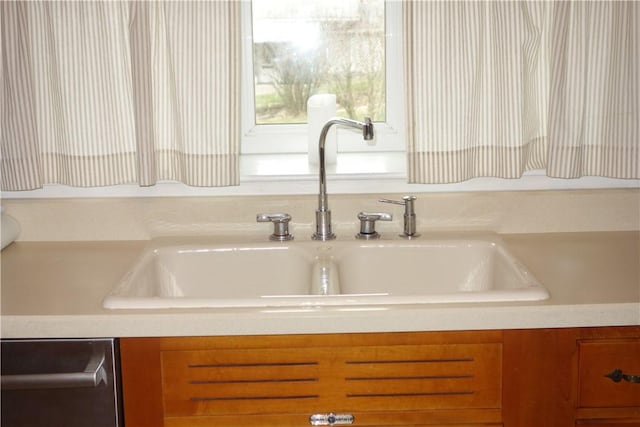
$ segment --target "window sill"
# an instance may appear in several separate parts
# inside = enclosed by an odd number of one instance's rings
[[[240,166],[243,183],[270,180],[310,180],[317,183],[319,170],[319,166],[309,164],[307,154],[250,154],[241,156]],[[326,166],[327,177],[334,177],[351,179],[359,177],[364,179],[376,177],[395,178],[400,178],[406,181],[406,156],[404,152],[374,152],[364,153],[340,153],[337,157],[337,162]]]
[[[371,152],[367,153],[339,153],[336,165],[327,166],[327,185],[329,194],[414,193],[484,191],[574,190],[579,189],[623,188],[640,188],[640,180],[625,180],[594,177],[585,177],[578,179],[550,179],[541,170],[527,172],[521,179],[477,178],[465,182],[449,184],[408,184],[406,176],[406,156],[404,152]],[[272,154],[266,155],[250,154],[241,156],[241,185],[233,187],[192,187],[176,182],[162,182],[150,187],[142,187],[135,185],[124,185],[94,188],[78,188],[59,185],[47,185],[42,189],[30,191],[2,192],[2,199],[110,197],[181,197],[220,196],[292,195],[318,194],[318,167],[308,165],[306,154]]]

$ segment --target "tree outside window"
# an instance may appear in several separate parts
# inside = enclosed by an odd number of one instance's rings
[[[259,0],[253,2],[253,44],[256,124],[306,123],[306,101],[312,95],[318,93],[336,93],[338,115],[355,119],[370,115],[375,121],[385,121],[385,33],[384,0],[327,0],[319,1],[299,0]]]

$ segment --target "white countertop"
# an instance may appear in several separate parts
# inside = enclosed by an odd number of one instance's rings
[[[540,328],[640,325],[640,232],[627,232],[523,234],[501,236],[511,250],[549,290],[551,296],[547,301],[511,303],[434,304],[392,306],[271,309],[106,310],[101,307],[102,299],[129,268],[146,245],[146,241],[49,242],[16,242],[1,252],[1,338],[104,337],[232,335],[417,331]]]

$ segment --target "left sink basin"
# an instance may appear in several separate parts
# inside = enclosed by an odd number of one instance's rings
[[[301,299],[308,299],[312,259],[303,251],[291,246],[264,244],[230,245],[209,245],[188,244],[153,247],[146,249],[138,261],[103,301],[103,308],[114,309],[191,308],[206,307],[249,307],[299,305]]]

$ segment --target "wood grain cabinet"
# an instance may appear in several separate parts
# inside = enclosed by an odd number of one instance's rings
[[[640,327],[576,328],[484,331],[222,337],[160,338],[122,338],[121,349],[125,420],[127,427],[284,426],[308,426],[313,418],[328,422],[353,419],[353,426],[359,426],[534,427],[640,427],[640,383],[631,382],[640,372]]]
[[[579,426],[618,427],[640,427],[640,384],[616,383],[606,376],[617,368],[629,373],[638,372],[637,368],[640,361],[640,326],[624,327],[536,329],[528,330],[512,330],[503,332],[504,363],[503,378],[503,422],[506,427],[575,427]]]
[[[439,426],[501,425],[502,367],[502,346],[499,332],[451,333],[313,335],[281,337],[275,336],[196,338],[121,339],[121,346],[126,427],[147,426],[309,426],[312,415],[318,420],[352,419],[355,426],[429,425]]]
[[[578,345],[578,357],[579,361],[578,378],[577,405],[578,421],[576,425],[586,425],[640,427],[640,339],[597,339],[593,340],[579,340]]]

